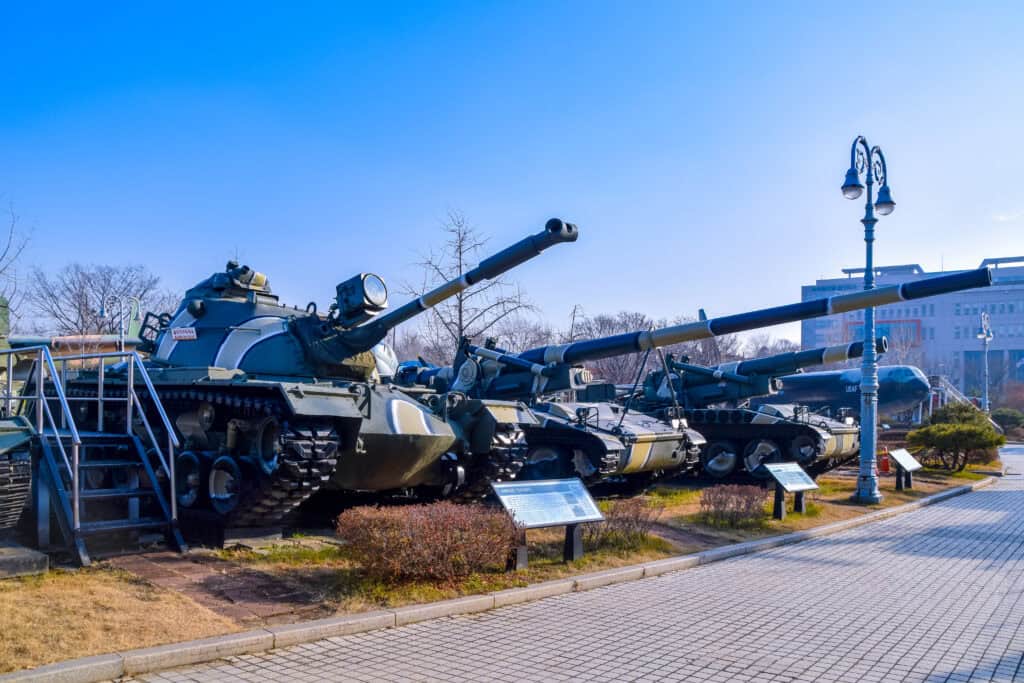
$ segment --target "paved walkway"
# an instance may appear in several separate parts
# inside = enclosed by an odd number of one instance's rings
[[[148,681],[277,680],[512,681],[615,680],[772,681],[1009,681],[1024,677],[1024,476],[1013,474],[992,487],[931,507],[829,537],[663,576],[491,611],[350,636],[144,677]],[[1008,449],[1004,457],[1013,472],[1024,472],[1024,447]]]

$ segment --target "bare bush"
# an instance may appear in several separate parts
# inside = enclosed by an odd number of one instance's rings
[[[584,541],[591,547],[613,547],[630,549],[639,547],[649,535],[663,512],[663,507],[640,497],[615,500],[604,514],[605,521],[584,526]]]
[[[753,526],[761,522],[765,514],[765,505],[770,493],[761,487],[749,485],[718,485],[702,490],[700,502],[701,515],[710,523],[731,527]]]
[[[518,534],[517,527],[505,512],[479,506],[461,505],[444,501],[432,504],[396,507],[363,506],[346,510],[337,519],[337,534],[346,541],[354,559],[372,576],[387,580],[410,579],[432,579],[452,582],[476,572],[505,566]]]

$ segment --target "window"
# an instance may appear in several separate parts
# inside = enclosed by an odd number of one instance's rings
[[[935,308],[934,304],[929,304],[929,315],[931,316],[935,316]]]
[[[1006,305],[1006,303],[999,304],[999,313],[1002,314],[1006,313]]]
[[[954,330],[954,339],[960,339],[961,334],[959,333],[961,332],[960,327],[955,327]]]
[[[956,303],[954,307],[954,315],[958,316],[961,315],[961,305],[960,303]]]

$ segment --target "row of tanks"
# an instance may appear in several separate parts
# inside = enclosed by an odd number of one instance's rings
[[[986,269],[689,323],[507,354],[491,343],[479,347],[464,339],[450,368],[398,367],[383,341],[390,330],[480,282],[496,277],[552,247],[577,241],[577,226],[554,218],[540,231],[491,256],[467,273],[386,314],[388,290],[379,276],[363,272],[337,285],[333,304],[323,313],[312,303],[303,308],[286,306],[272,292],[267,275],[235,262],[190,289],[173,314],[146,314],[139,349],[149,354],[146,365],[153,387],[178,433],[175,491],[180,508],[230,527],[280,525],[314,494],[341,499],[352,494],[398,494],[421,499],[484,496],[492,481],[577,475],[590,485],[619,480],[642,485],[660,476],[716,466],[722,455],[708,458],[709,438],[693,402],[685,398],[698,383],[680,378],[708,375],[686,367],[686,361],[664,358],[664,369],[677,387],[664,401],[645,387],[625,398],[612,391],[598,400],[554,400],[566,391],[594,393],[586,361],[639,352],[649,353],[674,344],[987,285],[992,278]],[[823,458],[822,438],[812,443],[781,445],[770,454],[758,449],[758,462],[813,451],[813,460]],[[85,371],[66,382],[71,397],[96,398],[98,377]],[[104,396],[125,395],[130,375],[115,366],[106,370],[102,378]],[[757,374],[757,365],[710,370],[733,380]],[[75,401],[82,418],[95,420],[100,401]],[[128,428],[113,411],[103,421],[112,430]],[[737,442],[735,449],[749,470],[757,468]],[[785,367],[799,367],[801,356]]]

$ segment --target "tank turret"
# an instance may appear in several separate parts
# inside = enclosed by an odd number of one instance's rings
[[[543,229],[484,260],[475,268],[388,313],[380,314],[388,305],[387,287],[379,276],[363,272],[337,285],[334,301],[326,315],[319,315],[313,302],[303,310],[283,306],[271,291],[268,278],[261,273],[229,261],[225,271],[214,275],[189,290],[176,313],[153,324],[154,316],[148,315],[141,334],[157,364],[181,367],[213,367],[240,371],[256,376],[337,378],[360,381],[373,377],[376,367],[371,349],[393,328],[475,284],[498,276],[556,244],[575,241],[579,233],[575,225],[551,218]]]

